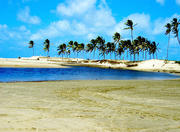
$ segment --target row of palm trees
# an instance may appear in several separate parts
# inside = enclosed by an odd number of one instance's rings
[[[134,40],[133,41],[129,40],[121,40],[121,35],[117,32],[116,32],[113,37],[114,38],[114,42],[108,42],[106,43],[105,39],[103,37],[99,36],[95,39],[92,39],[86,46],[84,43],[80,43],[80,44],[76,41],[71,41],[67,44],[64,43],[58,46],[57,51],[58,49],[58,55],[62,55],[62,57],[65,55],[69,56],[71,52],[76,53],[77,53],[77,57],[78,59],[78,54],[82,52],[93,53],[93,59],[97,53],[96,52],[100,53],[99,54],[99,57],[103,57],[104,60],[108,54],[109,55],[111,60],[111,58],[113,54],[116,60],[117,56],[119,59],[123,59],[123,61],[125,57],[125,53],[127,53],[126,58],[128,59],[129,53],[130,55],[130,59],[131,59],[133,54],[134,58],[133,56],[135,62],[137,55],[137,60],[139,60],[140,53],[142,53],[143,59],[147,59],[147,54],[151,55],[150,56],[150,58],[152,54],[154,59],[155,57],[155,52],[156,54],[158,50],[157,46],[158,46],[155,41],[152,42],[143,37],[139,36]]]
[[[128,21],[124,24],[127,26],[124,30],[130,30],[131,32],[131,40],[122,40],[121,37],[120,33],[116,32],[113,36],[113,42],[106,42],[104,38],[100,36],[94,39],[90,40],[89,44],[79,43],[76,41],[72,41],[68,42],[68,44],[63,43],[61,44],[57,47],[58,55],[62,55],[63,58],[66,55],[68,58],[72,53],[77,54],[77,59],[79,54],[80,53],[85,52],[91,54],[93,53],[93,58],[94,60],[96,54],[104,59],[109,55],[111,60],[111,58],[113,54],[115,59],[119,58],[124,60],[126,56],[126,59],[135,60],[140,60],[140,56],[141,54],[143,60],[146,60],[148,55],[149,55],[150,60],[152,57],[157,59],[158,45],[155,41],[151,41],[144,37],[140,36],[138,36],[135,40],[133,35],[134,27],[138,24],[134,24],[132,20],[126,20]],[[179,33],[179,27],[180,21],[176,18],[175,18],[170,22],[172,23],[168,23],[165,25],[166,29],[167,27],[165,35],[169,35],[167,53],[167,60],[168,58],[168,52],[170,40],[170,35],[172,31],[173,33],[177,39],[179,44],[180,44]],[[47,56],[49,56],[50,41],[47,38],[44,42],[44,50],[47,51]],[[29,48],[33,48],[33,56],[34,54],[34,42],[31,40],[29,43]],[[133,55],[133,59],[132,58]]]

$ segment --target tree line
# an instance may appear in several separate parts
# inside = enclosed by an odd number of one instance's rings
[[[78,59],[79,54],[85,52],[91,54],[89,55],[93,54],[93,60],[98,53],[98,55],[99,59],[101,56],[104,60],[108,56],[109,56],[111,60],[112,54],[116,60],[117,59],[124,60],[125,58],[128,60],[139,61],[141,55],[142,59],[143,60],[147,60],[149,55],[149,59],[158,59],[157,52],[158,54],[158,46],[159,44],[154,41],[151,41],[146,38],[142,36],[138,36],[138,37],[134,39],[134,34],[133,36],[134,27],[138,24],[134,24],[132,20],[127,20],[125,24],[126,26],[127,27],[123,30],[128,30],[132,31],[130,33],[131,39],[123,40],[120,33],[116,32],[113,36],[113,42],[106,42],[104,38],[100,36],[98,36],[95,38],[90,40],[89,44],[79,43],[76,41],[70,41],[66,44],[64,43],[60,44],[57,48],[57,53],[63,57],[65,56],[69,57],[72,53],[76,54]],[[175,38],[177,38],[178,43],[180,44],[179,33],[179,26],[180,22],[177,18],[173,18],[173,20],[165,25],[166,29],[166,30],[165,34],[168,35],[168,39],[167,54],[166,58],[168,61],[168,52],[170,43],[171,33],[172,32],[173,33]],[[46,39],[44,42],[44,49],[47,53],[47,56],[49,56],[50,40]],[[29,43],[29,48],[33,48],[33,57],[34,55],[34,41],[31,40]]]

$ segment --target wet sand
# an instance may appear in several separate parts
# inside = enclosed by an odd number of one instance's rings
[[[141,80],[127,81],[60,81],[38,82],[28,82],[6,83],[0,83],[0,132],[80,132],[92,132],[96,131],[101,132],[176,132],[180,131],[180,80],[149,81],[139,81]]]

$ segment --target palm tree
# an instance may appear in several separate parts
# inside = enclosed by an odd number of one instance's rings
[[[92,43],[94,53],[93,54],[93,59],[95,57],[95,53],[97,48],[97,41],[94,39],[93,38],[90,42],[91,45]]]
[[[107,50],[107,54],[110,53],[110,58],[111,60],[111,55],[113,52],[116,53],[115,50],[116,52],[115,44],[112,42],[108,42],[106,45],[107,49],[105,50]]]
[[[93,53],[91,52],[95,49],[94,48],[93,44],[87,44],[86,48],[86,52]]]
[[[123,29],[128,30],[130,29],[131,31],[131,43],[133,40],[133,32],[134,28],[137,24],[134,25],[132,20],[126,20],[128,21],[124,24],[128,27]]]
[[[98,36],[95,41],[96,41],[96,42],[98,46],[99,52],[100,52],[99,55],[102,55],[105,60],[106,49],[105,42],[106,41],[102,38],[104,37]]]
[[[123,54],[124,53],[124,49],[122,45],[119,43],[116,53],[116,55],[118,55],[121,60],[122,53]],[[124,57],[123,55],[123,59],[124,61]]]
[[[83,52],[85,48],[85,47],[84,43],[82,43],[78,45],[79,52]]]
[[[115,50],[116,48],[118,43],[119,45],[121,38],[121,37],[120,33],[116,32],[113,37],[114,42],[115,46]],[[116,59],[116,52],[114,52],[115,54],[115,61]]]
[[[65,56],[66,50],[66,44],[62,43],[64,44],[59,45],[57,49],[58,51],[58,55],[61,55],[62,53],[62,59],[64,54]]]
[[[142,37],[141,38],[141,46],[140,47],[142,52],[143,60],[145,59],[144,55],[145,57],[145,52],[147,51],[146,40],[146,38]]]
[[[29,41],[29,48],[33,48],[33,57],[34,55],[34,41],[30,40],[32,41]]]
[[[154,53],[157,53],[158,50],[158,46],[154,40],[150,45],[149,49],[150,47],[149,52],[150,55],[153,54],[153,59],[155,59],[154,55],[156,54]],[[157,58],[157,54],[156,55],[156,59]]]
[[[47,55],[49,58],[49,54],[50,42],[47,38],[44,43],[44,50],[47,51]]]
[[[120,33],[116,32],[115,34],[114,32],[113,39],[115,43],[119,43],[121,39],[121,37]]]
[[[179,44],[180,44],[179,33],[179,29],[180,19],[179,22],[177,18],[173,18],[172,23],[172,31],[175,35],[175,36],[177,39]]]
[[[69,41],[68,45],[67,46],[68,49],[71,54],[71,50],[72,51],[74,52],[73,48],[74,46],[74,42],[73,41]],[[69,53],[69,55],[70,55],[70,54]]]
[[[102,38],[104,37],[98,36],[95,41],[96,41],[96,42],[98,46],[99,52],[100,52],[99,55],[102,55],[105,60],[106,49],[105,40],[105,39]]]
[[[172,27],[173,26],[169,23],[168,23],[165,25],[166,29],[165,35],[168,35],[168,41],[167,54],[167,61],[168,59],[168,52],[170,41],[170,35]]]

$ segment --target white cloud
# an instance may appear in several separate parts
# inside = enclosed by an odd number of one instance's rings
[[[166,0],[157,0],[155,1],[162,5],[164,5],[165,1]]]
[[[176,2],[179,6],[180,4],[180,0],[176,0]]]
[[[67,0],[66,3],[67,4],[61,3],[57,6],[57,13],[62,15],[71,16],[79,14],[82,14],[89,10],[91,8],[93,8],[96,2],[96,0],[82,0],[84,1],[80,0]]]
[[[100,0],[98,6],[96,6],[96,0],[86,0],[82,1],[78,0],[75,0],[70,2],[66,5],[62,3],[58,5],[57,9],[57,13],[63,15],[63,17],[65,15],[69,18],[62,20],[56,21],[50,24],[47,28],[39,30],[39,31],[31,36],[31,38],[36,39],[42,39],[46,38],[62,36],[66,34],[68,35],[79,36],[83,36],[87,39],[88,34],[94,34],[103,33],[108,34],[110,30],[116,23],[115,19],[112,15],[111,10],[107,7],[106,2],[105,0]],[[62,7],[66,9],[66,11],[64,11],[58,7]],[[74,17],[75,14],[78,14],[78,16]],[[66,27],[66,30],[62,29]],[[77,9],[76,5],[77,6],[79,7]],[[83,7],[86,6],[86,8]]]
[[[30,15],[30,11],[29,7],[25,7],[24,9],[20,11],[17,15],[18,20],[19,20],[26,23],[33,24],[39,24],[41,22],[40,18],[36,16],[32,16]]]
[[[69,31],[70,25],[70,23],[66,20],[61,20],[63,21],[54,22],[50,24],[47,28],[39,30],[38,32],[32,35],[30,39],[35,40],[37,40],[47,38],[51,38],[63,35],[65,33],[63,32]]]
[[[12,41],[9,43],[13,43],[18,44],[22,42],[23,41],[24,41],[28,40],[31,33],[25,26],[22,26],[14,28],[9,28],[8,25],[5,24],[3,25],[0,24],[0,42],[6,43],[8,41]]]

